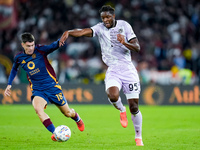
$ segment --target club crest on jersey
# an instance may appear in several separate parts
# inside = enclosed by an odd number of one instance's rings
[[[33,61],[31,61],[27,63],[27,67],[31,70],[35,68],[35,65]]]
[[[36,58],[36,54],[34,53],[32,56],[33,59]]]
[[[121,33],[123,32],[123,29],[119,29],[118,32]]]

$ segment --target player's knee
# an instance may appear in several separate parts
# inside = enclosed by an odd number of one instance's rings
[[[119,96],[119,94],[117,93],[109,93],[107,94],[109,99],[110,99],[111,102],[116,102],[118,100]]]
[[[129,106],[130,111],[132,114],[136,114],[138,111],[138,106],[136,105],[131,105],[133,106]]]
[[[40,116],[41,116],[44,110],[40,108],[36,108],[38,107],[34,108],[37,115]]]
[[[71,117],[72,115],[71,111],[70,110],[65,112],[64,111],[64,115],[67,117]]]

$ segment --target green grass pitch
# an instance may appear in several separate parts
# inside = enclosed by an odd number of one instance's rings
[[[70,105],[70,107],[75,109],[81,116],[85,124],[85,132],[80,132],[72,119],[64,117],[59,111],[57,107],[53,105],[49,105],[45,111],[50,117],[55,126],[64,124],[70,127],[72,134],[70,139],[66,142],[59,143],[51,140],[51,133],[47,131],[37,116],[32,106],[33,105],[0,105],[0,150],[43,150],[60,150],[64,149],[73,150],[134,150],[142,149],[149,150],[195,150],[200,149],[200,110],[199,106],[147,106],[143,105],[139,107],[143,116],[143,137],[144,147],[136,147],[134,139],[134,129],[129,112],[127,111],[127,115],[129,123],[127,128],[122,127],[119,120],[119,112],[110,105]],[[128,106],[126,104],[127,110],[128,110]]]

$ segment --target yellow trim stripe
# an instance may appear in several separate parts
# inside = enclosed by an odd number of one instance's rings
[[[28,76],[28,79],[30,83],[31,92],[32,90],[33,92],[33,87],[32,89],[33,85],[30,78]]]
[[[60,89],[61,91],[62,89],[60,85],[56,85],[53,87],[56,87]]]
[[[56,83],[57,84],[58,83],[56,79],[53,75],[52,76],[46,67],[46,69],[47,71],[50,76]]]

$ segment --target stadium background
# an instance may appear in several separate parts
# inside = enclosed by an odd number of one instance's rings
[[[76,28],[83,28],[92,26],[101,21],[99,15],[98,11],[102,5],[108,4],[116,8],[116,19],[123,19],[129,22],[132,26],[139,40],[141,47],[141,53],[132,53],[132,60],[138,70],[142,85],[141,104],[156,105],[160,105],[164,104],[169,105],[182,105],[195,104],[199,105],[200,61],[200,28],[199,24],[200,10],[200,2],[193,0],[133,0],[112,0],[108,1],[92,0],[50,0],[46,1],[32,0],[2,0],[0,3],[0,96],[0,104],[30,103],[30,93],[27,87],[28,83],[24,72],[21,68],[18,75],[15,79],[13,85],[13,93],[11,97],[7,98],[3,96],[3,92],[6,86],[8,76],[10,72],[14,55],[23,48],[20,47],[19,35],[24,32],[30,32],[36,37],[36,43],[45,44],[49,44],[59,38],[65,30]],[[78,38],[74,38],[70,37],[67,41],[66,45],[53,53],[49,57],[52,64],[55,69],[57,76],[70,103],[75,103],[88,104],[92,103],[97,104],[107,104],[108,102],[104,90],[103,80],[105,75],[106,66],[102,63],[100,47],[96,38],[88,38],[84,37]]]

